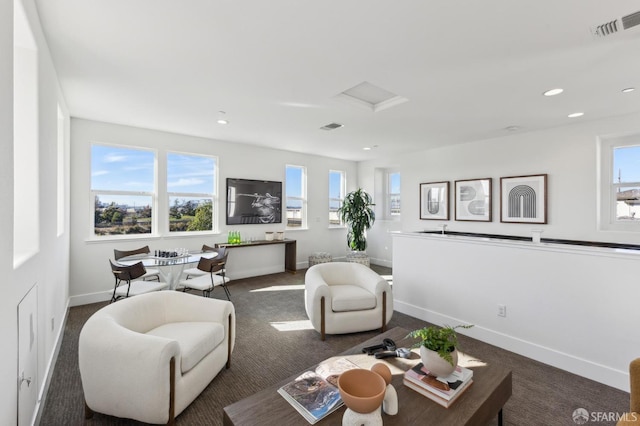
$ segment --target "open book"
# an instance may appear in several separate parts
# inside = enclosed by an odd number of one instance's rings
[[[319,364],[315,371],[307,371],[291,382],[277,390],[309,423],[313,424],[343,405],[337,385],[337,378],[342,372],[359,367],[345,358],[332,358]]]

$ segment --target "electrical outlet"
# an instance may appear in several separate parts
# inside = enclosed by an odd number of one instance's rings
[[[500,304],[498,306],[498,310],[497,315],[501,317],[506,317],[506,305]]]

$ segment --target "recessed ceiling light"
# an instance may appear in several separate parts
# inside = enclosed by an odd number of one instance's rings
[[[628,87],[630,88],[626,88],[622,90],[622,93],[627,93],[632,92],[636,89],[632,87]]]
[[[562,93],[564,89],[560,88],[553,88],[555,89],[551,89],[543,93],[544,96],[554,96]]]
[[[367,151],[371,150],[371,147],[364,147],[363,150]]]
[[[582,112],[578,112],[570,114],[569,113],[568,118],[575,118],[583,116],[585,114]]]

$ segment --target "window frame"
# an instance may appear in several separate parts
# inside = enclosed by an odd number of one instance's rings
[[[219,233],[219,211],[218,172],[219,168],[218,163],[218,157],[213,155],[190,153],[170,150],[166,152],[165,158],[166,178],[165,184],[166,202],[166,232],[167,236],[207,235]],[[213,176],[213,193],[209,194],[205,193],[195,193],[171,192],[168,190],[169,170],[169,154],[174,154],[195,157],[205,157],[213,160],[213,168],[212,172]],[[171,197],[195,198],[210,198],[212,202],[212,229],[200,231],[170,231],[170,217]]]
[[[329,172],[329,207],[328,215],[329,225],[330,228],[343,228],[347,225],[340,219],[340,215],[338,213],[338,219],[339,223],[335,224],[331,222],[331,205],[332,201],[337,201],[340,207],[343,205],[344,199],[346,195],[346,173],[345,171],[330,169]],[[340,193],[339,198],[335,198],[331,197],[331,175],[335,173],[340,174],[340,181],[339,183],[340,187],[339,191]]]
[[[289,231],[302,230],[306,230],[308,225],[307,218],[307,170],[305,166],[289,164],[285,164],[285,211],[287,211],[285,214],[285,229]],[[300,181],[301,193],[299,196],[288,196],[289,180],[287,177],[287,172],[289,168],[301,169],[301,183]],[[292,200],[300,201],[301,207],[301,225],[298,227],[289,226],[288,214],[288,206],[290,198]]]
[[[9,29],[13,35],[12,51],[9,64],[13,73],[12,87],[13,101],[9,101],[13,109],[12,125],[13,129],[12,147],[13,151],[13,194],[12,219],[13,229],[12,260],[14,271],[41,251],[40,233],[41,209],[37,206],[43,189],[40,183],[41,175],[39,165],[43,155],[39,143],[40,123],[38,116],[38,111],[41,100],[39,50],[23,2],[13,1],[13,30]]]
[[[65,232],[65,214],[66,210],[65,199],[65,168],[66,146],[65,140],[66,138],[66,132],[65,125],[66,119],[59,102],[57,103],[57,126],[56,143],[57,147],[56,170],[56,228],[58,237],[62,236]]]
[[[394,170],[388,170],[386,174],[385,207],[385,216],[392,219],[401,218],[401,191],[399,187],[399,192],[396,193],[392,192],[391,187],[392,185],[391,180],[393,175],[397,175],[400,181],[398,185],[401,185],[401,175],[400,171]],[[397,213],[394,213],[392,209],[392,199],[394,195],[397,195],[399,202],[399,208]]]
[[[635,221],[629,220],[617,220],[617,189],[621,187],[630,187],[635,186],[640,187],[640,182],[630,182],[618,183],[614,181],[614,153],[615,149],[635,146],[640,146],[640,134],[633,134],[624,136],[610,137],[603,137],[599,138],[597,157],[598,159],[598,172],[599,190],[597,196],[597,202],[598,206],[597,219],[598,230],[605,231],[640,232],[640,220]]]
[[[96,241],[141,239],[161,236],[158,227],[159,222],[158,197],[158,150],[149,148],[97,142],[93,142],[90,146],[90,158],[93,154],[93,146],[99,146],[108,147],[153,153],[154,170],[153,173],[153,192],[143,191],[109,190],[98,189],[94,190],[92,186],[93,165],[90,159],[90,180],[89,184],[90,190],[90,202],[89,239]],[[151,220],[151,233],[126,234],[117,234],[97,235],[95,232],[95,198],[102,194],[107,195],[130,196],[150,196],[152,213]]]

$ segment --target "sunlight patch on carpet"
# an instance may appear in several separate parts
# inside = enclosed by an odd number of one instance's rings
[[[310,320],[300,320],[298,321],[293,321],[271,322],[270,325],[279,331],[287,331],[310,330],[314,330]]]
[[[271,286],[257,289],[253,290],[250,290],[250,292],[256,292],[277,291],[298,290],[304,290],[304,284],[301,284],[297,285],[283,285]]]

